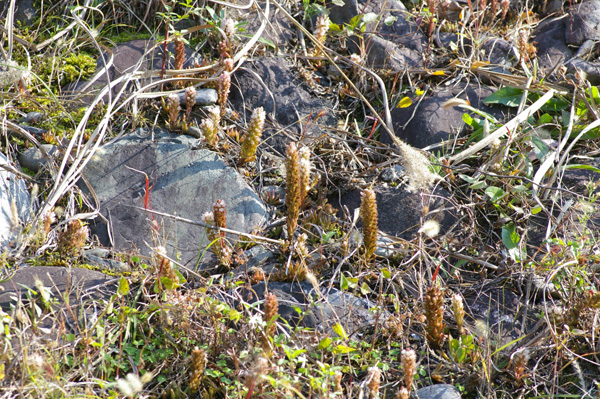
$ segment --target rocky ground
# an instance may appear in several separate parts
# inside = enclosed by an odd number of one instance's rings
[[[598,152],[600,1],[370,1],[225,4],[115,2],[80,6],[65,0],[47,7],[26,1],[3,2],[2,111],[0,244],[2,249],[0,387],[4,397],[258,397],[353,398],[598,397],[600,380],[598,263]]]

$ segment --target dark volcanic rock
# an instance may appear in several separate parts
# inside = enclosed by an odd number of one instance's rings
[[[283,58],[261,58],[245,64],[244,69],[236,71],[232,78],[232,90],[230,96],[230,100],[234,107],[240,114],[249,117],[250,112],[246,113],[247,107],[251,110],[262,106],[266,113],[281,126],[296,133],[303,131],[309,136],[323,133],[317,125],[334,125],[336,120],[331,110],[333,106],[311,94],[294,73],[290,64]],[[274,146],[281,155],[285,153],[285,146],[289,140],[282,133],[269,137],[280,129],[273,129],[265,128],[266,144]],[[302,122],[306,122],[311,115],[311,124],[306,128]],[[322,110],[326,113],[315,122],[316,117]]]
[[[451,140],[458,136],[464,129],[463,115],[466,111],[458,107],[442,108],[443,103],[450,99],[457,97],[463,99],[467,98],[473,107],[492,114],[502,120],[502,109],[498,107],[491,107],[483,104],[483,100],[492,93],[491,89],[483,87],[476,87],[470,86],[465,89],[461,87],[436,92],[430,97],[423,99],[419,105],[414,99],[413,104],[406,108],[395,108],[391,111],[395,135],[413,147],[422,148],[447,140]],[[385,134],[382,141],[390,140]]]
[[[540,69],[546,73],[550,72],[554,67],[562,65],[570,59],[573,55],[573,50],[567,44],[565,37],[567,31],[566,24],[569,20],[562,17],[551,19],[542,22],[535,28],[532,40],[536,42],[537,53],[537,57]]]
[[[261,200],[234,169],[228,166],[214,153],[208,150],[191,150],[191,144],[195,141],[190,137],[171,134],[159,134],[157,142],[153,142],[150,137],[131,135],[101,148],[82,173],[94,190],[100,203],[100,211],[109,223],[98,220],[93,229],[105,246],[111,246],[110,231],[115,248],[121,251],[140,250],[144,254],[150,254],[146,244],[153,246],[164,245],[172,257],[178,252],[181,256],[181,262],[193,267],[208,244],[202,227],[179,222],[166,218],[155,216],[160,231],[156,232],[151,226],[152,217],[138,207],[144,208],[146,183],[145,175],[148,176],[150,189],[150,205],[154,210],[198,221],[202,220],[203,212],[212,211],[212,204],[219,199],[225,200],[227,211],[227,227],[238,231],[249,232],[266,220],[266,209]],[[157,242],[152,238],[158,234]]]
[[[579,46],[588,40],[592,40],[596,41],[600,40],[600,0],[589,0],[573,6],[570,11],[571,18],[566,20],[565,24],[568,24],[568,28],[565,33],[565,38],[568,44],[574,46]]]
[[[423,193],[411,193],[401,188],[379,187],[377,186],[373,188],[376,194],[378,213],[378,228],[385,233],[405,239],[412,239],[420,227],[420,221],[424,204],[428,205],[429,209],[428,219],[434,219],[440,223],[440,234],[446,234],[456,220],[456,216],[453,212],[453,205],[449,199],[450,195],[446,190],[438,189],[431,195]],[[339,200],[337,194],[328,200],[335,207],[341,209],[346,205],[351,215],[355,209],[360,207],[360,190],[354,190],[343,194]]]

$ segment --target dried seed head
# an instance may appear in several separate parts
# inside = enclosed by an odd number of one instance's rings
[[[521,383],[523,378],[527,376],[526,369],[527,371],[527,364],[529,360],[530,356],[528,348],[523,348],[512,354],[512,367],[515,379],[517,383]]]
[[[410,397],[410,392],[407,388],[403,387],[402,387],[396,392],[395,397],[395,399],[409,399]]]
[[[330,25],[330,20],[328,16],[324,14],[317,16],[316,26],[314,33],[315,38],[321,43],[325,42]]]
[[[304,202],[310,189],[311,180],[310,177],[312,166],[310,158],[310,149],[307,147],[303,147],[299,149],[300,165],[299,163],[300,171],[300,191],[301,203]]]
[[[261,346],[265,354],[269,356],[272,350],[271,344],[271,340],[274,336],[276,331],[276,324],[275,322],[278,315],[278,300],[275,294],[271,293],[265,294],[265,300],[263,310],[263,319],[265,326],[264,334],[261,339]]]
[[[79,220],[71,220],[67,225],[66,230],[58,234],[58,243],[57,250],[61,255],[68,256],[78,256],[85,245],[89,237],[89,228]]]
[[[182,70],[183,68],[184,61],[185,57],[185,47],[184,43],[182,39],[178,37],[177,36],[174,40],[175,48],[175,55],[174,68],[177,70]]]
[[[401,365],[403,373],[403,380],[405,388],[410,392],[413,382],[416,371],[416,352],[412,349],[404,349],[401,353]]]
[[[340,394],[344,391],[343,390],[341,383],[343,375],[339,372],[335,372],[335,373],[333,376],[333,380],[335,387],[335,392]]]
[[[232,18],[228,17],[226,17],[221,21],[221,25],[220,27],[223,31],[227,39],[230,43],[233,43],[235,31],[235,22]]]
[[[361,206],[360,211],[363,222],[363,242],[365,249],[365,255],[367,259],[370,259],[375,252],[377,243],[378,229],[378,222],[377,218],[378,216],[375,191],[368,189],[361,192]]]
[[[397,143],[402,157],[402,164],[409,179],[408,191],[415,191],[428,188],[431,184],[440,179],[441,178],[429,169],[430,162],[423,153],[412,147],[400,141]]]
[[[218,199],[213,205],[213,211],[215,223],[217,227],[221,228],[225,228],[227,227],[226,222],[226,206],[225,202],[221,199]]]
[[[168,119],[169,124],[173,129],[176,125],[178,120],[180,109],[180,99],[178,95],[174,94],[170,94],[167,98],[166,103]]]
[[[381,372],[378,367],[375,366],[368,368],[367,373],[367,385],[369,392],[369,398],[374,399],[379,397],[379,392],[381,380]]]
[[[191,86],[186,88],[185,93],[185,102],[186,104],[185,119],[188,124],[192,110],[196,103],[196,88],[193,86]]]

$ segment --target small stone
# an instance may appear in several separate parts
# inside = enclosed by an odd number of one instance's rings
[[[216,90],[212,89],[198,89],[196,93],[196,99],[195,106],[207,106],[216,104],[218,100],[218,94]],[[183,92],[178,94],[181,103],[184,104],[185,102],[185,92]]]
[[[40,123],[42,118],[43,118],[44,114],[40,112],[30,112],[26,114],[26,116],[20,119],[19,122],[20,123],[36,124]]]
[[[377,241],[377,247],[375,253],[378,256],[388,258],[394,255],[395,251],[394,252],[393,242],[392,240],[386,237],[379,237]]]
[[[415,392],[414,397],[421,399],[461,399],[461,395],[459,391],[453,386],[448,384],[439,384],[426,387],[420,389]]]
[[[400,180],[401,177],[404,173],[404,168],[400,165],[395,165],[392,167],[390,167],[384,170],[381,175],[381,179],[385,182],[389,183],[394,182]]]
[[[48,160],[42,153],[38,148],[32,147],[34,148],[29,148],[22,152],[19,156],[19,161],[21,166],[35,172],[37,172],[43,168],[47,164]],[[42,146],[50,156],[55,157],[59,149],[54,145],[48,144],[42,144]]]

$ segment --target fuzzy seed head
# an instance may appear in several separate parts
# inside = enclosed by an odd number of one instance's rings
[[[365,255],[368,261],[375,252],[376,248],[378,232],[378,222],[377,218],[378,216],[375,191],[368,189],[362,192],[361,197],[361,204],[360,211],[363,222],[363,242],[365,249]]]
[[[78,220],[72,220],[67,225],[66,230],[60,233],[58,237],[58,244],[57,249],[60,254],[66,256],[78,256],[85,245],[89,237],[89,228],[80,221]]]
[[[438,235],[440,231],[440,227],[439,223],[435,220],[434,219],[430,219],[430,220],[425,221],[422,226],[418,231],[418,233],[422,233],[430,238],[434,238]]]
[[[424,154],[410,146],[399,141],[399,148],[402,158],[402,164],[409,179],[408,191],[415,191],[427,188],[436,181],[441,178],[429,169],[430,162]]]
[[[242,139],[240,158],[241,163],[245,163],[253,161],[256,157],[256,150],[262,136],[266,114],[262,107],[259,107],[254,110],[251,116],[247,132]]]
[[[205,212],[202,217],[205,224],[214,225],[214,217],[213,212]]]
[[[24,68],[20,67],[18,63],[12,60],[3,60],[1,63],[5,65],[0,65],[0,88],[6,88],[23,80],[27,83],[30,76],[30,72]]]

